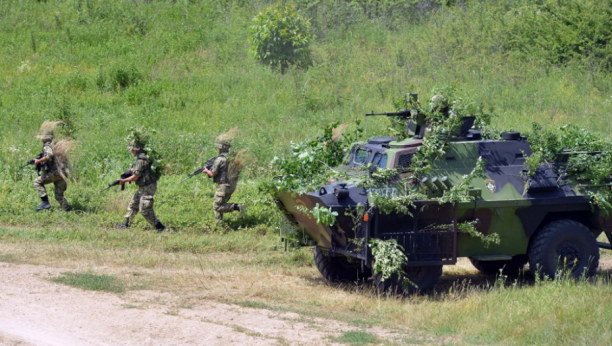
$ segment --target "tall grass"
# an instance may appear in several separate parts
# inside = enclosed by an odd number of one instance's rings
[[[66,195],[83,209],[95,213],[123,202],[95,196],[93,187],[101,187],[129,166],[132,159],[123,142],[130,126],[146,126],[159,130],[156,143],[169,164],[168,173],[172,175],[191,171],[215,153],[212,143],[217,134],[238,125],[242,132],[234,145],[249,149],[258,160],[244,176],[265,178],[271,157],[287,152],[289,142],[314,136],[322,126],[334,121],[352,123],[371,110],[391,110],[393,98],[414,90],[425,100],[434,86],[455,85],[464,93],[495,108],[499,116],[493,122],[500,128],[526,130],[533,120],[552,127],[569,122],[608,136],[606,129],[612,115],[612,79],[608,71],[577,58],[555,65],[533,49],[522,52],[503,37],[520,23],[519,9],[537,3],[532,1],[471,2],[449,7],[435,1],[419,1],[412,7],[376,8],[326,0],[310,4],[300,2],[301,12],[313,19],[313,66],[307,70],[291,70],[283,75],[255,62],[248,54],[248,28],[253,17],[267,2],[256,0],[245,1],[149,2],[118,0],[52,0],[44,2],[4,1],[0,4],[0,206],[4,220],[23,214],[18,210],[30,208],[37,198],[30,187],[31,169],[18,167],[37,153],[41,144],[34,138],[39,125],[46,119],[62,119],[69,125],[63,132],[80,142],[73,154],[73,181]],[[182,208],[201,209],[197,190],[189,198],[186,188],[173,187],[174,178],[163,178],[158,199],[175,211]],[[385,119],[365,119],[366,135],[378,134],[386,125]],[[201,219],[194,214],[184,216],[177,224],[193,226]]]

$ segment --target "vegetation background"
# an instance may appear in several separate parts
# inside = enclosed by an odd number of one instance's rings
[[[271,240],[279,217],[268,199],[257,192],[256,181],[267,178],[270,159],[288,152],[290,142],[310,138],[332,121],[352,124],[362,118],[366,136],[380,133],[388,124],[382,118],[364,119],[364,112],[393,110],[393,99],[410,91],[427,100],[433,88],[452,84],[465,94],[496,109],[495,127],[526,131],[535,120],[546,128],[572,123],[608,138],[612,111],[612,0],[464,0],[301,0],[285,2],[295,3],[300,14],[311,21],[311,67],[288,69],[283,73],[258,63],[250,53],[249,28],[255,15],[274,1],[252,0],[174,0],[170,1],[108,0],[4,0],[0,4],[0,223],[6,227],[0,234],[3,241],[29,240],[59,242],[86,242],[102,247],[149,248],[156,242],[161,252],[254,251],[277,251]],[[113,190],[98,194],[133,162],[124,139],[133,125],[157,129],[156,146],[169,165],[156,197],[156,210],[161,220],[178,232],[169,236],[137,235],[106,230],[112,223],[121,221],[131,192]],[[559,330],[571,326],[555,338],[549,324],[525,325],[529,320],[524,313],[516,315],[517,328],[495,319],[505,333],[477,327],[461,332],[470,317],[482,319],[482,306],[491,314],[515,301],[514,309],[525,308],[530,302],[503,292],[478,297],[480,304],[463,306],[465,312],[438,323],[435,332],[470,335],[476,342],[539,343],[580,343],[612,316],[604,309],[552,313]],[[250,203],[248,218],[228,217],[230,227],[249,235],[245,238],[232,234],[220,241],[200,236],[202,232],[215,232],[211,210],[213,185],[199,176],[179,185],[180,180],[214,154],[214,137],[236,125],[242,130],[234,146],[248,149],[258,160],[250,166],[233,200]],[[67,123],[62,132],[79,142],[72,159],[73,175],[66,196],[78,212],[37,214],[32,210],[39,200],[31,184],[35,174],[32,167],[20,167],[39,152],[41,145],[35,136],[42,121],[60,119]],[[585,288],[594,297],[585,306],[604,306],[612,294],[608,285]],[[295,266],[312,262],[302,251],[290,256]],[[607,345],[612,338],[608,330],[596,341]],[[520,328],[535,328],[533,333],[521,334]],[[495,305],[505,293],[507,305]],[[587,319],[577,326],[571,323],[574,318]],[[253,241],[248,247],[237,239]],[[139,217],[138,226],[147,227]]]

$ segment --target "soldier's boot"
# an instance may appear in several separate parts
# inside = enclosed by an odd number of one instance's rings
[[[46,197],[41,197],[42,203],[34,209],[37,211],[46,210],[47,210],[51,208],[51,206],[48,199],[48,196],[44,196]]]
[[[160,221],[158,221],[155,226],[156,231],[159,233],[163,232],[166,228]]]
[[[73,210],[73,208],[68,204],[67,200],[64,199],[61,203],[62,206],[64,211],[69,212]]]
[[[128,218],[126,218],[123,224],[115,224],[115,228],[120,229],[126,229],[130,227],[130,219]]]
[[[242,204],[234,204],[234,210],[240,212],[240,218],[243,219],[246,211],[246,207],[244,203],[240,203]]]

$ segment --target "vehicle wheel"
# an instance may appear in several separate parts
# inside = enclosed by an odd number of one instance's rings
[[[552,222],[543,227],[535,236],[532,241],[529,253],[529,263],[531,271],[535,274],[537,273],[542,277],[545,275],[551,278],[554,278],[558,270],[567,268],[571,277],[578,278],[584,274],[588,277],[593,276],[598,268],[600,255],[598,246],[595,238],[588,228],[583,224],[576,221],[564,219]]]
[[[366,279],[371,276],[369,268],[366,268],[365,272],[361,272],[361,264],[359,261],[349,262],[345,256],[335,257],[329,256],[327,251],[318,246],[315,246],[313,251],[314,255],[314,260],[317,268],[325,279],[329,282],[354,282]]]
[[[382,273],[374,274],[374,282],[375,286],[379,292],[390,292],[398,294],[413,294],[418,292],[423,293],[427,292],[434,288],[442,274],[442,265],[435,265],[431,266],[409,266],[405,267],[405,277],[415,285],[410,284],[409,283],[405,289],[402,284],[398,279],[398,275],[394,274],[389,278],[383,281],[382,278]]]
[[[470,258],[471,263],[473,264],[475,268],[479,270],[483,274],[489,276],[494,276],[499,274],[501,269],[503,274],[511,277],[515,277],[519,275],[520,270],[524,268],[528,261],[528,255],[516,255],[510,260],[486,261],[480,261],[474,258]]]

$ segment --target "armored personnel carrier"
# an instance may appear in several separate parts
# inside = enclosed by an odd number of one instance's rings
[[[540,164],[536,171],[529,174],[524,162],[532,153],[529,141],[518,132],[505,132],[496,140],[483,140],[479,131],[472,128],[474,118],[462,118],[463,124],[447,145],[444,155],[436,159],[426,177],[410,179],[411,188],[428,197],[414,202],[409,213],[382,213],[372,202],[375,195],[393,198],[400,190],[394,184],[366,188],[351,179],[331,183],[309,193],[299,194],[284,191],[276,194],[277,203],[287,216],[287,226],[308,235],[314,246],[314,257],[317,267],[327,281],[354,281],[372,276],[373,257],[368,243],[373,237],[385,240],[394,239],[402,246],[408,259],[404,269],[405,275],[414,285],[409,285],[408,292],[431,290],[442,274],[442,266],[455,264],[458,257],[467,257],[480,272],[487,275],[504,274],[515,275],[528,263],[532,272],[554,278],[560,269],[566,269],[574,277],[594,275],[599,265],[599,248],[611,249],[610,244],[596,241],[603,231],[612,243],[612,219],[590,203],[587,191],[593,187],[581,183],[564,174],[564,167],[573,152],[565,151],[556,157],[555,162]],[[417,109],[385,114],[408,118],[408,138],[398,141],[390,137],[372,138],[366,142],[354,145],[345,162],[346,168],[370,174],[376,169],[398,168],[401,177],[410,177],[411,160],[422,144],[427,125],[419,115]],[[472,198],[442,204],[436,200],[473,170],[480,157],[484,163],[485,177],[471,180],[467,192]],[[303,209],[312,209],[318,204],[338,213],[333,225],[318,224],[314,217]],[[476,231],[486,236],[497,232],[500,240],[498,244],[484,244],[479,238],[459,231],[457,226],[465,222],[473,222]],[[396,275],[385,280],[379,275],[373,275],[374,284],[381,290],[403,290]]]

